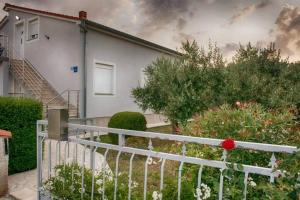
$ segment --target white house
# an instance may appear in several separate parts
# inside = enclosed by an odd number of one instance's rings
[[[78,17],[32,9],[9,4],[5,4],[3,9],[8,13],[0,23],[0,55],[0,95],[24,95],[33,97],[41,100],[46,108],[47,106],[68,105],[71,115],[82,118],[107,119],[115,113],[122,111],[141,111],[134,102],[131,93],[132,88],[144,83],[143,69],[159,56],[179,56],[178,52],[114,29],[110,28],[87,19],[87,13],[81,10]],[[149,123],[159,122],[160,116],[145,112]]]

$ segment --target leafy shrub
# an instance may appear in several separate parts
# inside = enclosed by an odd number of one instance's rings
[[[132,130],[145,131],[146,129],[146,125],[147,123],[145,118],[144,115],[138,112],[130,112],[126,111],[128,112],[120,112],[113,115],[110,120],[107,127],[125,129]]]
[[[83,200],[90,200],[92,193],[92,172],[90,169],[84,168],[76,164],[68,164],[64,165],[60,165],[56,166],[55,171],[56,175],[47,180],[44,187],[46,193],[49,192],[54,200],[63,199],[74,200],[81,199],[81,194],[83,191]],[[114,176],[110,171],[100,172],[96,171],[94,175],[94,199],[102,199],[104,200],[110,199],[114,199],[115,181]],[[148,187],[147,194],[146,193],[147,199],[159,200],[162,194],[164,200],[172,200],[177,199],[177,188],[178,184],[177,179],[170,177],[164,177],[164,188],[161,194],[158,190],[156,191]],[[192,182],[187,177],[183,177],[182,181],[181,198],[187,200],[194,200],[196,191],[194,190],[196,181]],[[128,199],[128,173],[119,173],[118,176],[117,199]],[[143,199],[143,183],[138,183],[132,179],[131,190],[131,200],[138,200]],[[201,188],[202,192],[206,192],[207,198],[202,199],[210,199],[210,188],[206,185],[202,184]],[[82,190],[82,171],[84,174],[84,190]],[[103,190],[103,177],[105,177],[105,186]],[[104,199],[102,198],[103,191],[105,195]],[[153,176],[159,176],[159,173]],[[203,197],[204,193],[199,197]]]
[[[147,127],[146,126],[147,123],[144,115],[138,112],[131,112],[128,111],[124,112],[120,112],[113,115],[110,120],[108,124],[108,127],[113,128],[125,129],[130,130],[145,131]],[[118,135],[116,134],[109,134],[110,139],[112,143],[116,144],[118,141]]]
[[[42,107],[41,103],[31,99],[22,98],[4,97],[0,97],[0,129],[8,130],[12,132],[12,138],[9,143],[9,173],[11,174],[28,170],[32,169],[36,167],[36,121],[42,118]]]
[[[277,111],[275,110],[269,111],[259,104],[250,104],[245,104],[239,109],[227,105],[223,105],[218,109],[207,111],[203,115],[198,117],[192,125],[191,135],[216,138],[233,138],[237,140],[266,143],[295,145],[300,144],[300,132],[296,130],[298,126],[293,113],[288,110]]]
[[[300,133],[299,125],[293,114],[290,110],[280,110],[282,111],[266,110],[263,106],[256,104],[242,104],[241,108],[233,108],[228,105],[224,105],[217,109],[207,111],[203,115],[198,117],[190,126],[190,134],[197,136],[225,139],[223,138],[231,138],[235,140],[277,144],[284,145],[291,145],[300,146]],[[277,178],[274,184],[270,184],[266,177],[255,175],[251,175],[251,180],[248,180],[249,183],[247,199],[296,199],[300,192],[299,182],[300,182],[299,174],[300,165],[299,152],[291,155],[277,153],[276,157],[278,161],[278,169],[285,171],[284,176]],[[235,149],[229,152],[227,162],[247,164],[268,167],[272,154],[260,151]],[[226,190],[224,197],[228,199],[242,199],[243,195],[243,182],[244,174],[233,170],[226,170],[225,173],[224,187]],[[217,160],[221,158],[222,154],[222,149],[215,148],[207,146],[201,146],[192,144],[188,146],[188,155],[196,155],[206,159]],[[215,176],[216,172],[211,169],[204,171],[203,179],[206,180],[206,183],[216,185],[219,179]],[[197,169],[190,169],[197,173]]]

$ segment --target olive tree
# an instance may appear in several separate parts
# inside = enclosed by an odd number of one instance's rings
[[[203,48],[200,48],[195,41],[193,42],[186,42],[182,44],[182,54],[176,58],[166,57],[161,57],[152,62],[150,65],[145,68],[146,82],[144,86],[135,88],[132,90],[132,94],[135,99],[135,101],[144,111],[148,109],[167,116],[173,126],[173,130],[178,127],[178,122],[185,126],[188,120],[194,116],[194,115],[220,103],[224,85],[224,71],[223,69],[225,65],[223,58],[218,48],[210,43],[208,52],[205,52]]]

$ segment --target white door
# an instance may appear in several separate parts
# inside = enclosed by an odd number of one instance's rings
[[[14,46],[14,50],[13,48],[14,56],[17,58],[23,58],[24,56],[24,22],[20,22],[16,24],[15,25],[15,29]]]

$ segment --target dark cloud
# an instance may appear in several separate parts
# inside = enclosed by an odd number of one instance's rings
[[[292,56],[296,54],[297,50],[299,53],[300,45],[300,7],[290,6],[285,6],[281,11],[275,22],[276,27],[272,31],[271,33],[275,35],[275,42],[278,47],[282,50],[283,54]]]
[[[262,9],[268,6],[272,3],[271,0],[262,0],[262,1],[256,4],[252,4],[237,11],[229,20],[229,24],[231,25],[241,20],[247,16],[248,16],[257,10]]]
[[[179,30],[181,30],[186,26],[187,22],[185,19],[181,18],[179,18],[177,22],[177,24],[176,28]]]
[[[167,25],[175,22],[178,29],[183,29],[187,23],[185,18],[191,16],[192,10],[192,5],[198,0],[147,0],[145,1],[138,1],[138,5],[142,10],[145,16],[145,22],[143,26],[142,32],[139,34],[145,36],[150,35],[158,30],[162,29]]]

